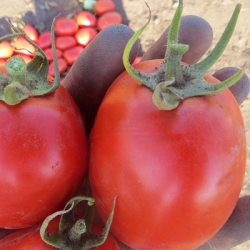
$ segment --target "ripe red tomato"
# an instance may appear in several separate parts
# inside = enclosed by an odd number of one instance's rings
[[[26,64],[30,62],[33,58],[31,55],[21,54],[18,55],[21,56],[24,60]]]
[[[56,48],[60,50],[64,50],[74,47],[76,44],[76,39],[72,36],[58,36],[60,37],[56,37],[55,42]]]
[[[0,111],[1,115],[0,126],[0,173],[0,187],[1,191],[0,196],[0,227],[5,228],[21,228],[30,226],[42,220],[50,214],[62,208],[67,201],[72,197],[79,188],[87,172],[88,150],[88,146],[81,114],[73,99],[62,85],[56,91],[45,96],[30,98],[16,105],[11,106],[0,101]]]
[[[115,24],[121,24],[122,22],[122,17],[120,13],[115,11],[111,11],[113,12],[109,12],[105,13],[98,18],[97,23],[97,27],[99,31],[103,30],[105,28],[110,25]]]
[[[5,67],[6,60],[1,58],[0,59],[0,67]]]
[[[58,58],[58,63],[59,73],[61,74],[66,70],[68,65],[67,64],[67,63],[64,58]],[[49,72],[48,70],[49,75],[54,76],[54,65],[53,60],[49,65]]]
[[[22,31],[25,32],[28,37],[32,40],[36,42],[37,42],[38,37],[38,33],[36,29],[31,25],[30,24],[26,24],[23,28]]]
[[[18,230],[19,229],[8,229],[0,228],[0,241],[2,239],[8,235]]]
[[[19,230],[9,235],[0,241],[0,249],[3,250],[25,250],[29,249],[33,250],[37,249],[38,250],[53,250],[57,249],[53,247],[44,242],[41,238],[40,233],[40,225],[38,225],[25,229]],[[100,246],[95,248],[91,248],[91,249],[102,250],[119,250],[119,248],[118,244],[112,235],[108,235],[108,236],[104,244]],[[58,231],[58,220],[56,219],[51,222],[48,227],[46,231],[46,232],[50,233],[54,233]],[[96,234],[100,234],[102,232],[102,228],[98,225],[93,225],[92,232]]]
[[[92,27],[96,26],[97,19],[95,15],[88,11],[82,11],[76,14],[76,21],[79,26],[83,26]]]
[[[79,29],[75,35],[75,37],[78,43],[84,46],[87,46],[93,39],[97,34],[98,33],[97,30],[91,27],[86,27]]]
[[[81,46],[76,46],[74,47],[64,51],[63,56],[64,60],[65,59],[68,64],[68,65],[72,65],[78,57],[82,51],[83,49],[83,47]]]
[[[53,61],[53,53],[52,48],[48,48],[44,50],[44,52],[49,62]],[[56,52],[57,58],[61,58],[62,56],[62,51],[58,49],[56,49]]]
[[[104,14],[105,13],[110,12],[115,10],[115,5],[113,1],[111,0],[101,0],[103,1],[98,1],[94,3],[93,7],[95,12],[96,12],[96,14],[100,16]]]
[[[44,49],[52,47],[51,46],[51,33],[50,31],[46,31],[42,33],[41,33],[37,40],[37,44],[38,44],[40,48],[44,50]]]
[[[110,234],[109,234],[104,244],[99,246],[100,247],[94,248],[92,249],[105,250],[118,250],[120,249],[117,242],[114,237]],[[95,234],[101,234],[103,230],[103,228],[101,226],[94,224],[92,228],[92,232]]]
[[[91,188],[97,210],[104,221],[107,219],[115,195],[118,195],[111,229],[111,233],[120,240],[133,248],[146,250],[150,249],[194,249],[209,239],[219,230],[229,217],[237,201],[241,188],[245,172],[246,154],[246,144],[244,126],[242,116],[238,105],[230,91],[226,90],[218,94],[208,96],[187,98],[181,102],[178,108],[168,111],[158,110],[152,101],[152,91],[130,77],[127,72],[123,72],[114,82],[109,89],[99,109],[90,138],[90,162],[89,171]],[[153,73],[160,64],[161,60],[151,60],[134,66],[141,71]],[[212,82],[219,81],[211,76],[205,76],[206,80]]]
[[[74,35],[75,33],[78,29],[78,25],[75,19],[74,19],[63,17],[64,18],[60,18],[56,19],[55,24],[55,34],[59,36],[67,36]]]
[[[40,234],[40,228],[39,226],[36,226],[25,229],[22,229],[15,232],[0,240],[0,249],[3,250],[13,250],[17,249],[22,250],[28,249],[49,250],[55,250],[55,248],[47,244],[41,239]],[[52,231],[56,228],[49,228],[53,230]],[[49,230],[47,231],[51,231],[51,230]]]
[[[134,65],[140,62],[142,58],[141,56],[137,56],[134,61],[133,64]]]
[[[34,46],[33,46],[27,41],[22,37],[17,37],[14,42],[13,47],[14,45],[14,50],[18,53],[29,55],[32,55],[35,51],[36,50]]]
[[[4,41],[0,43],[0,57],[1,59],[6,58],[8,58],[12,56],[14,52],[14,50],[12,46],[9,41]]]

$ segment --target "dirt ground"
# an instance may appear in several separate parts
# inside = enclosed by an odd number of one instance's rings
[[[245,62],[250,60],[250,23],[249,19],[250,7],[250,0],[209,0],[205,1],[195,0],[184,0],[184,6],[183,15],[191,14],[200,16],[207,20],[213,28],[214,34],[214,39],[211,48],[213,48],[223,31],[234,9],[236,3],[242,3],[242,8],[236,29],[230,42],[224,53],[210,71],[211,73],[215,70],[227,66],[242,67]],[[18,14],[22,14],[26,22],[36,25],[42,29],[49,28],[52,18],[59,13],[63,16],[70,14],[74,14],[79,8],[79,3],[75,0],[54,0],[49,1],[37,0],[0,0],[0,35],[8,33],[8,26],[5,20],[5,16],[18,17]],[[161,34],[170,23],[175,10],[172,6],[173,0],[146,0],[152,11],[152,21],[140,38],[142,50],[142,53],[147,50],[150,46]],[[143,0],[113,0],[116,2],[117,10],[121,12],[123,16],[124,23],[129,25],[133,30],[137,30],[146,22],[148,15],[148,10]],[[241,109],[245,123],[247,139],[247,150],[248,156],[245,180],[242,189],[241,196],[250,195],[250,95],[245,102],[241,105]],[[250,240],[241,245],[233,248],[233,250],[243,250],[250,249]],[[246,72],[250,78],[250,64],[249,62]]]

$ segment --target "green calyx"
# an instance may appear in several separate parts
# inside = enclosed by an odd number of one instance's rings
[[[63,210],[55,213],[47,217],[44,221],[40,229],[40,234],[43,241],[48,244],[58,249],[65,250],[85,250],[100,246],[106,241],[111,225],[113,219],[116,200],[116,196],[114,199],[113,205],[108,219],[101,234],[95,234],[91,232],[94,214],[94,204],[95,200],[93,198],[84,196],[78,196],[73,198],[68,202]],[[74,209],[78,203],[83,201],[87,201],[87,208],[85,214],[83,218],[76,219],[74,213]],[[55,233],[51,234],[45,232],[48,226],[50,221],[54,219],[56,216],[60,216],[59,231]]]
[[[153,95],[152,98],[155,105],[161,110],[171,110],[177,107],[181,101],[189,97],[215,94],[230,87],[238,81],[244,75],[244,68],[228,79],[217,84],[212,84],[204,80],[204,75],[213,65],[221,55],[225,49],[232,35],[237,22],[241,7],[241,4],[237,4],[232,16],[219,41],[209,55],[204,59],[198,63],[193,65],[182,65],[181,60],[182,56],[188,49],[188,45],[178,43],[178,36],[183,5],[183,1],[180,0],[169,29],[167,46],[165,56],[161,65],[154,73],[147,73],[141,72],[133,67],[129,62],[129,54],[134,44],[150,21],[150,17],[146,24],[135,33],[129,41],[124,51],[123,57],[123,61],[125,68],[130,75],[142,83],[153,91]]]
[[[30,97],[38,96],[42,96],[52,92],[56,90],[60,85],[60,76],[59,72],[54,39],[54,24],[55,20],[54,18],[51,29],[52,45],[54,63],[55,75],[54,79],[53,84],[47,82],[49,63],[42,49],[28,37],[17,28],[10,23],[14,33],[0,38],[0,43],[6,40],[20,36],[24,37],[24,39],[34,46],[37,50],[34,54],[33,60],[26,64],[24,60],[19,56],[14,56],[7,60],[6,64],[6,68],[7,74],[0,72],[0,100],[4,101],[7,105],[15,105],[26,99]]]

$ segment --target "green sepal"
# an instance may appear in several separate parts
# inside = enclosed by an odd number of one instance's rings
[[[183,1],[180,0],[169,29],[167,46],[165,56],[159,68],[154,73],[147,73],[139,71],[132,66],[129,61],[129,54],[135,42],[149,23],[150,20],[131,37],[125,48],[123,56],[123,62],[126,70],[131,76],[149,88],[154,92],[152,96],[154,104],[161,110],[170,110],[176,108],[182,100],[190,97],[215,94],[230,87],[238,81],[244,74],[245,66],[233,76],[226,80],[218,84],[213,84],[204,80],[204,75],[207,71],[218,59],[225,49],[232,35],[236,25],[242,4],[237,4],[230,20],[218,43],[207,57],[197,64],[191,65],[182,65],[181,60],[183,54],[188,50],[188,45],[178,44],[178,36],[183,5]]]
[[[102,233],[97,235],[91,232],[93,220],[94,208],[94,198],[83,196],[76,196],[71,199],[65,206],[64,210],[56,212],[49,216],[44,220],[40,229],[40,235],[43,241],[48,244],[56,248],[64,250],[85,250],[100,246],[105,242],[108,236],[111,225],[113,219],[115,206],[117,197],[114,198],[114,200],[109,217],[105,225]],[[74,209],[78,203],[83,201],[87,201],[87,207],[86,212],[83,218],[76,218],[74,214]],[[61,215],[60,219],[59,228],[58,232],[52,233],[45,233],[50,221],[56,217]]]
[[[34,58],[30,62],[26,64],[23,59],[19,56],[14,56],[7,60],[6,65],[6,70],[8,74],[0,73],[0,100],[4,101],[7,105],[15,105],[28,98],[38,96],[43,96],[56,90],[60,85],[60,75],[58,67],[58,60],[57,60],[55,44],[54,26],[55,18],[52,23],[51,29],[52,45],[54,66],[55,72],[55,76],[52,84],[47,81],[49,64],[45,54],[41,48],[34,42],[17,28],[10,23],[14,34],[5,36],[0,38],[0,42],[17,36],[21,36],[36,48],[37,51],[34,54]]]

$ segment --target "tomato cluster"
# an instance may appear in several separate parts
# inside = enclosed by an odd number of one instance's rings
[[[122,24],[122,17],[120,13],[115,10],[115,3],[111,0],[97,0],[93,6],[93,11],[83,10],[77,13],[74,18],[61,17],[57,18],[55,25],[56,43],[59,71],[63,78],[82,51],[93,39],[99,32],[108,26],[114,24]],[[17,54],[23,57],[26,63],[27,62],[31,61],[34,55],[35,48],[22,37],[18,37],[11,42],[5,41],[0,44],[0,65],[4,65],[7,59],[11,56]],[[49,70],[49,75],[54,76],[54,69],[52,52],[51,47],[51,31],[44,31],[39,34],[37,30],[31,24],[26,24],[21,30],[26,33],[28,37],[38,44],[44,51],[50,63]]]

